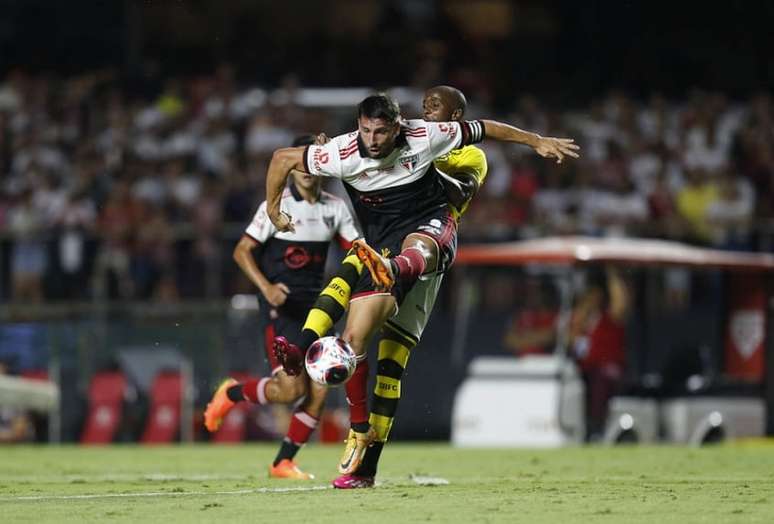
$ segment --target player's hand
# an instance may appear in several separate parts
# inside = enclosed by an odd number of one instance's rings
[[[317,145],[323,145],[327,143],[331,140],[325,133],[319,133],[315,138],[314,144]]]
[[[575,143],[573,139],[563,138],[540,137],[535,148],[536,152],[543,157],[548,158],[557,158],[557,163],[561,163],[565,155],[575,158],[579,157],[577,151],[581,148]]]
[[[269,303],[270,304],[275,307],[279,307],[285,303],[287,299],[287,295],[290,294],[290,289],[283,283],[279,282],[274,284],[270,284],[264,293],[264,296]]]
[[[270,220],[279,232],[295,232],[295,228],[293,222],[292,216],[287,213],[281,210],[278,215],[270,214],[269,215]]]

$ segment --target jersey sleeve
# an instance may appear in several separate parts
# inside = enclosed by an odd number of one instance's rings
[[[463,121],[461,122],[427,122],[427,132],[431,153],[436,157],[442,156],[455,149],[481,142],[485,136],[483,123],[479,121]]]
[[[316,176],[325,176],[339,178],[343,178],[342,164],[337,140],[332,140],[327,143],[322,145],[313,145],[307,146],[303,156],[304,160],[304,170],[309,173]]]
[[[244,233],[257,242],[264,243],[276,233],[276,229],[268,217],[267,212],[267,206],[265,201],[259,207],[250,223],[247,227]]]
[[[427,122],[426,126],[429,145],[431,155],[436,158],[447,154],[454,149],[461,146],[462,133],[459,122]]]
[[[454,174],[454,172],[463,172],[468,173],[474,176],[479,187],[482,185],[487,174],[488,168],[485,153],[477,147],[466,147],[460,150],[458,157],[454,159],[456,161],[450,170],[450,174]]]
[[[356,239],[362,237],[351,211],[343,201],[340,201],[338,206],[337,215],[337,234],[345,243],[350,244]]]

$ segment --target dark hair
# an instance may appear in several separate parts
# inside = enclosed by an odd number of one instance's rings
[[[363,117],[375,119],[377,118],[382,119],[388,122],[395,122],[399,119],[400,113],[400,107],[396,100],[384,93],[380,93],[366,98],[358,104],[358,118]]]
[[[312,134],[303,134],[305,135],[300,135],[296,137],[293,141],[291,145],[293,147],[297,147],[310,145],[314,144],[316,136]]]

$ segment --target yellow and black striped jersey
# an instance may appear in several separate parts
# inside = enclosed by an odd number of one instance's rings
[[[433,162],[436,168],[446,174],[452,176],[461,172],[467,173],[475,177],[479,189],[483,184],[487,175],[487,162],[485,153],[477,147],[472,145],[469,145],[458,149],[453,150],[447,154],[438,158]],[[455,219],[459,220],[468,208],[470,202],[469,198],[460,209],[452,208]]]

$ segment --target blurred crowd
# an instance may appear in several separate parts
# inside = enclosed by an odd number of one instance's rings
[[[274,149],[288,145],[298,133],[324,131],[331,136],[354,128],[354,107],[299,103],[299,87],[293,77],[285,78],[280,89],[270,92],[237,83],[233,68],[221,65],[210,77],[158,79],[139,86],[125,85],[105,71],[65,79],[11,72],[0,83],[0,295],[4,301],[119,299],[173,301],[183,298],[215,298],[250,289],[229,259],[234,244],[263,196],[266,165]],[[487,98],[470,91],[469,118],[496,118],[542,134],[573,137],[582,147],[582,159],[557,165],[522,147],[483,144],[489,159],[489,177],[461,226],[461,241],[495,241],[563,234],[660,237],[724,249],[774,250],[774,105],[769,94],[755,94],[744,100],[729,100],[723,94],[694,90],[678,101],[655,95],[643,101],[618,92],[605,93],[582,108],[545,107],[537,96],[523,95],[499,112],[478,102]],[[404,108],[406,117],[417,117],[421,91]]]

